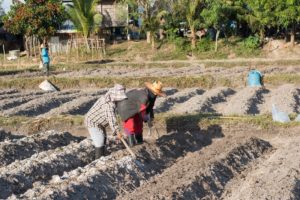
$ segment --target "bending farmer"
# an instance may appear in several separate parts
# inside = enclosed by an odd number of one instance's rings
[[[106,126],[110,126],[111,129],[114,136],[118,135],[119,140],[122,136],[117,122],[116,115],[116,103],[123,100],[127,98],[125,93],[125,89],[122,85],[116,84],[113,88],[109,89],[107,93],[103,97],[99,98],[96,102],[88,112],[85,117],[85,124],[87,127],[92,140],[95,147],[96,148],[95,153],[95,159],[97,159],[104,155],[106,142]]]
[[[149,127],[153,126],[152,125],[152,121],[154,117],[153,109],[155,102],[157,96],[163,96],[161,97],[167,96],[162,91],[162,83],[159,81],[157,81],[152,84],[147,82],[145,84],[146,88],[141,90],[132,90],[126,93],[128,99],[117,103],[117,107],[123,123],[124,130],[127,136],[129,145],[133,147],[136,143],[139,144],[143,143],[143,122],[148,122]]]

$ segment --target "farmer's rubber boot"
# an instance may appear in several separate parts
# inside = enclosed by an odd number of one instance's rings
[[[96,147],[95,150],[95,160],[100,158],[100,157],[104,156],[105,150],[105,146],[101,146],[103,147]]]
[[[135,145],[135,140],[134,135],[129,135],[128,138],[128,144],[131,148],[132,147]]]
[[[135,137],[137,144],[143,144],[143,134],[136,134]]]

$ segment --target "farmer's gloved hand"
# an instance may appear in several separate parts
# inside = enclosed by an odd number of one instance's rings
[[[123,138],[122,132],[121,134],[120,131],[117,135],[117,139],[120,140]]]
[[[151,114],[146,114],[145,116],[144,114],[143,121],[145,122],[149,122],[151,120],[150,115]]]

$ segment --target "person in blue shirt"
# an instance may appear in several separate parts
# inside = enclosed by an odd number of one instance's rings
[[[46,74],[48,77],[49,73],[50,59],[48,51],[48,49],[47,45],[41,44],[41,60],[43,64],[43,70]]]

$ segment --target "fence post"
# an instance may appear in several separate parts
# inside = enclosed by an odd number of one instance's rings
[[[4,65],[6,70],[6,67],[4,63],[5,63],[5,56],[6,58],[5,52],[5,48],[4,44],[2,45],[3,51],[3,67]]]

